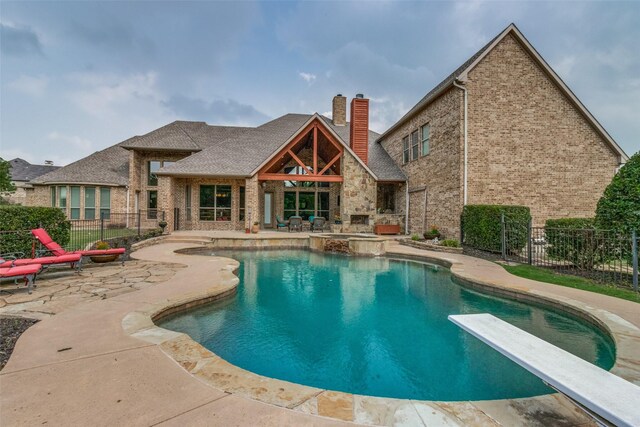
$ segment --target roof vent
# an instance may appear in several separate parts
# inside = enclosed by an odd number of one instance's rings
[[[356,93],[356,98],[359,99],[364,99],[364,95],[361,93],[357,94]]]
[[[46,165],[54,165],[54,162],[51,160],[45,160],[44,163]]]

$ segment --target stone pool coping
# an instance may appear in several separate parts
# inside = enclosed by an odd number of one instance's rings
[[[585,425],[592,421],[562,395],[554,394],[528,398],[485,401],[444,402],[409,400],[363,396],[312,387],[257,375],[229,363],[191,339],[188,335],[164,329],[154,323],[167,316],[235,294],[238,278],[226,275],[218,280],[215,287],[182,295],[129,313],[122,321],[123,328],[131,336],[156,345],[194,377],[217,389],[280,407],[305,413],[365,424],[388,425],[407,422],[481,425],[520,424],[524,422],[540,422],[544,424],[561,419],[568,425]],[[522,301],[539,304],[572,313],[600,328],[611,336],[616,346],[616,362],[610,372],[640,385],[640,329],[619,316],[593,304],[593,298],[587,298],[588,303],[563,295],[562,288],[513,276],[494,263],[462,255],[432,252],[389,243],[386,247],[386,256],[435,263],[449,268],[455,280],[480,291]],[[228,259],[228,270],[233,273],[238,265],[237,261]],[[583,297],[590,293],[579,291],[573,294]],[[251,246],[243,238],[242,247]],[[535,289],[541,285],[544,289]]]

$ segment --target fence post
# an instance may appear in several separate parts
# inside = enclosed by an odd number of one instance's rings
[[[632,253],[633,275],[633,286],[635,291],[638,291],[638,273],[639,275],[638,266],[638,238],[636,230],[633,230],[632,235]]]
[[[103,241],[104,239],[104,212],[101,211],[100,214],[100,240]]]
[[[141,212],[139,209],[137,212],[137,235],[140,236],[141,234]]]
[[[528,264],[532,266],[532,247],[533,249],[532,240],[532,218],[529,218],[529,219],[527,227],[527,242]]]
[[[501,215],[501,247],[502,257],[505,262],[507,258],[506,243],[506,229],[505,216],[503,212]]]

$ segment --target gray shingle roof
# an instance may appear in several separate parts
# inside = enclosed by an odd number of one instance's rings
[[[313,116],[308,114],[287,114],[262,125],[256,128],[247,130],[238,136],[232,136],[224,140],[217,140],[205,149],[160,170],[159,174],[180,175],[184,176],[193,175],[228,176],[249,177],[263,163],[270,157]],[[380,145],[375,143],[379,134],[369,131],[369,167],[379,180],[388,181],[405,181],[406,177]],[[321,116],[324,122],[349,146],[349,123],[345,126],[334,126],[330,119]]]
[[[30,182],[37,184],[66,183],[86,183],[125,186],[128,185],[129,173],[129,152],[121,146],[138,137],[134,137],[120,143],[97,152],[75,162],[39,177]]]
[[[176,121],[141,136],[132,139],[127,142],[122,144],[122,147],[127,149],[150,150],[195,151],[200,151],[201,147],[197,144],[185,130],[185,122]],[[205,122],[191,122],[188,126],[193,128],[206,126]]]
[[[50,172],[60,168],[60,166],[46,165],[38,165],[32,164],[20,158],[16,158],[9,161],[11,167],[10,170],[11,181],[29,181]]]

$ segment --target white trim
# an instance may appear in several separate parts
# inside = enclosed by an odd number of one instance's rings
[[[329,127],[320,115],[316,112],[290,137],[279,147],[264,161],[255,169],[251,172],[251,176],[255,175],[270,161],[277,155],[294,139],[315,119],[318,119],[321,124],[328,130],[335,139],[341,143],[346,151],[348,151],[373,178],[378,182],[378,177],[372,172],[359,156],[355,154],[342,138]]]
[[[454,80],[453,85],[458,88],[462,90],[464,94],[464,127],[463,136],[464,140],[463,145],[463,206],[467,206],[468,196],[468,96],[466,87],[462,85],[458,84],[456,80]]]

